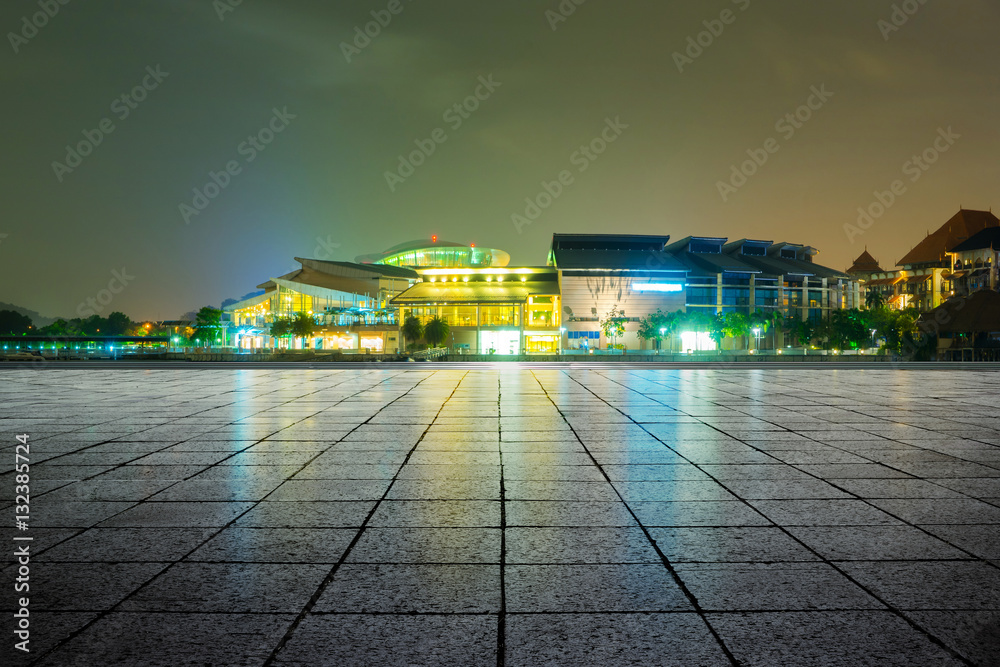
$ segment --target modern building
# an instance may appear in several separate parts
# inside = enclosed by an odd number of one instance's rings
[[[644,346],[637,333],[641,319],[660,310],[664,312],[700,310],[710,314],[769,312],[780,311],[785,318],[814,321],[828,317],[832,310],[857,307],[861,296],[857,280],[847,274],[812,262],[817,250],[805,245],[746,239],[731,242],[721,237],[687,237],[671,244],[669,236],[595,235],[554,234],[548,263],[558,269],[567,339],[567,348],[606,347],[609,342],[599,326],[613,309],[625,320],[625,335],[614,342],[634,350]],[[706,349],[715,345],[704,333],[701,340],[683,341],[684,349]]]
[[[490,354],[560,353],[560,293],[557,271],[546,267],[494,268],[418,268],[419,282],[390,301],[400,309],[399,321],[404,322],[412,315],[425,324],[435,317],[443,319],[450,326],[450,339],[445,343],[457,353]]]
[[[961,210],[934,232],[930,233],[897,263],[897,269],[868,272],[863,279],[863,289],[881,293],[888,306],[899,309],[914,308],[922,312],[933,310],[958,292],[978,289],[986,282],[987,272],[980,270],[986,266],[975,267],[976,260],[985,262],[989,255],[989,248],[993,241],[1000,220],[990,211]],[[867,250],[854,264],[866,263]],[[972,261],[972,271],[967,265]],[[991,267],[996,266],[995,258]]]
[[[612,313],[625,324],[625,334],[612,342],[637,350],[647,344],[636,335],[642,318],[655,313],[699,310],[711,315],[731,313],[778,312],[787,318],[803,321],[825,319],[834,309],[858,307],[862,295],[855,277],[814,263],[815,249],[805,245],[746,239],[732,241],[719,237],[687,237],[673,243],[668,235],[554,234],[545,266],[510,267],[507,252],[429,239],[402,244],[379,254],[359,256],[357,264],[296,258],[302,268],[259,284],[260,294],[225,307],[233,322],[227,333],[228,345],[245,349],[292,346],[328,350],[394,352],[407,349],[399,328],[411,315],[425,324],[438,317],[451,328],[445,345],[460,354],[557,354],[563,351],[604,349],[610,344],[600,325]],[[274,320],[304,314],[311,315],[319,328],[312,339],[274,339],[269,332]],[[710,349],[715,346],[706,333],[689,333],[696,338],[682,343],[686,349]]]
[[[315,349],[353,351],[396,352],[399,346],[396,310],[390,303],[391,298],[411,287],[420,277],[414,270],[389,265],[363,264],[295,258],[301,268],[258,285],[262,293],[226,307],[225,311],[231,314],[232,322],[227,332],[227,345],[243,349],[310,346]],[[312,339],[306,342],[290,338],[276,339],[270,335],[270,327],[277,318],[289,318],[303,312],[313,317],[318,328]]]

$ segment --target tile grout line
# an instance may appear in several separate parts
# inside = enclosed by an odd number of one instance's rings
[[[97,616],[65,637],[54,645],[31,660],[30,664],[36,664],[62,647],[104,618],[113,612],[124,603],[158,579],[166,572],[189,556],[230,527],[237,521],[255,508],[283,484],[286,479],[274,489],[259,500],[252,503],[250,507],[233,518],[187,552],[175,560],[167,563],[165,567],[154,574],[147,580],[131,591],[115,604],[107,609],[98,612]],[[301,466],[297,472],[303,469],[316,458],[333,447],[336,443],[325,450],[318,451],[315,456]],[[148,499],[143,499],[122,512],[124,512],[146,503]],[[197,474],[220,465],[221,461],[208,466]],[[377,385],[397,377],[398,373],[380,381]],[[319,413],[315,413],[293,423],[298,423]],[[363,389],[350,396],[355,396],[367,390]],[[121,512],[105,519],[101,523],[122,513]],[[278,433],[291,425],[274,432]],[[360,424],[351,431],[352,432],[361,426]],[[97,526],[93,526],[83,530],[85,531]],[[334,404],[342,403],[346,398]],[[287,403],[297,399],[290,399]],[[315,393],[320,390],[317,390],[309,393]],[[205,528],[214,528],[213,525]]]
[[[537,377],[534,371],[530,371],[532,376],[538,384],[544,394],[566,423],[595,466],[618,496],[622,504],[632,517],[658,556],[661,562],[685,597],[704,624],[730,663],[735,667],[739,667],[740,663],[715,629],[708,620],[707,616],[693,592],[687,587],[670,561],[660,548],[649,532],[625,501],[602,466],[593,455],[590,450],[580,437],[575,428],[566,417],[561,407],[555,403],[545,386]],[[582,383],[578,383],[589,391]]]
[[[819,558],[821,562],[826,564],[839,573],[860,589],[884,606],[891,613],[924,636],[930,641],[967,665],[975,667],[974,663],[950,647],[943,641],[908,617],[900,610],[886,601],[867,586],[863,585],[852,576],[836,565],[836,561],[830,560],[789,531],[786,527],[776,523],[769,517],[738,494],[733,492],[725,483],[701,468],[701,464],[694,463],[672,448],[665,442],[642,425],[623,412],[619,410],[625,416],[666,447],[711,478],[714,482],[738,499],[743,504],[778,528],[788,537]],[[699,419],[700,423],[757,451],[766,454],[767,453],[741,439],[731,435],[711,424]],[[889,515],[898,520],[903,520],[869,503],[865,503],[870,506]],[[608,380],[631,391],[631,389],[614,380]],[[572,379],[589,391],[593,392],[574,378]],[[603,400],[598,395],[594,394],[599,400]],[[780,462],[784,465],[791,465],[786,463]],[[651,399],[657,402],[661,402],[656,399]]]
[[[497,636],[497,667],[504,667],[506,658],[506,618],[507,614],[506,605],[506,531],[507,527],[506,516],[506,497],[503,458],[502,423],[502,373],[497,372],[497,416],[498,452],[500,463],[500,500],[501,522],[500,585],[500,608],[498,617]]]
[[[261,665],[265,667],[275,664],[278,655],[286,646],[301,624],[311,612],[361,538],[381,504],[385,501],[401,472],[426,435],[441,412],[458,390],[462,380],[468,375],[468,371],[459,380],[450,394],[442,403],[434,418],[408,452],[380,498],[376,501],[349,544],[314,592],[303,608],[292,622],[282,637]],[[424,382],[434,376],[437,372],[430,372],[404,393],[383,406],[366,423],[394,403],[413,392]]]

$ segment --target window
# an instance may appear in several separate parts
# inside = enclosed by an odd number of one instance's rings
[[[699,240],[692,240],[689,244],[689,252],[698,253],[721,254],[721,243],[711,241]]]
[[[744,244],[741,249],[742,255],[755,256],[766,256],[766,246]]]
[[[797,254],[795,249],[789,248],[782,248],[780,252],[780,257],[784,259],[797,259]]]
[[[717,299],[717,289],[714,287],[693,287],[689,286],[687,290],[687,305],[716,305]]]

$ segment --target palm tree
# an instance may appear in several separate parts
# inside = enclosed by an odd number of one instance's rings
[[[424,326],[417,317],[410,315],[405,320],[401,327],[401,333],[404,338],[404,344],[406,340],[411,341],[411,345],[415,344],[424,334]]]
[[[880,292],[870,288],[866,293],[865,300],[865,305],[868,310],[875,310],[884,307],[886,303],[884,295]]]
[[[424,336],[428,343],[433,347],[437,347],[446,340],[450,332],[450,327],[446,321],[440,317],[433,317],[424,328]]]

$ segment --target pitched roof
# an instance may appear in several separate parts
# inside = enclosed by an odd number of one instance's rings
[[[883,270],[873,256],[865,249],[863,253],[856,259],[851,267],[845,271],[849,274],[856,273],[876,273],[883,272]]]
[[[418,279],[417,272],[409,268],[377,264],[365,264],[337,261],[319,260],[295,257],[294,259],[305,267],[326,273],[351,277],[369,276],[373,274],[390,278],[397,278]]]
[[[951,248],[950,252],[962,252],[992,248],[995,249],[1000,249],[1000,226],[996,227],[987,227],[955,246]]]
[[[922,315],[918,322],[921,329],[928,333],[975,333],[1000,331],[1000,293],[992,290],[980,290],[968,296],[949,299],[937,308]]]
[[[897,266],[902,266],[943,262],[946,258],[946,253],[959,244],[984,229],[1000,225],[1000,220],[991,212],[960,209],[959,212],[933,233],[929,234],[908,253],[897,262]]]

